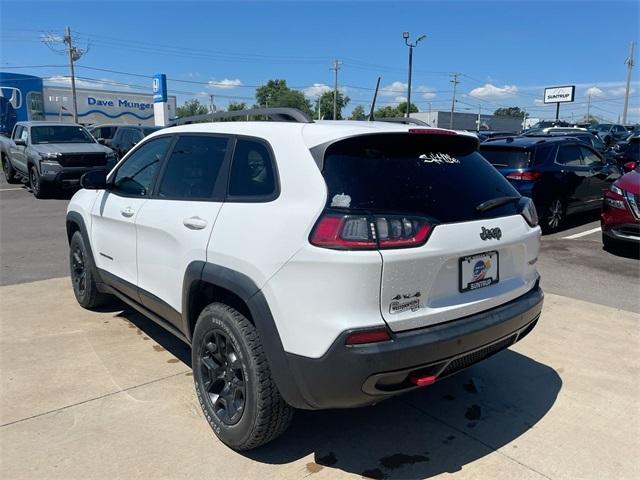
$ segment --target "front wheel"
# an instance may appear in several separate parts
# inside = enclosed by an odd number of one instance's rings
[[[29,170],[29,182],[32,192],[36,198],[41,199],[46,198],[49,194],[49,187],[42,179],[35,165],[32,165]]]
[[[192,365],[197,396],[205,416],[211,427],[220,440],[235,450],[249,450],[270,442],[284,432],[291,422],[293,410],[282,398],[274,382],[256,329],[246,317],[233,308],[221,303],[212,303],[203,310],[199,317],[194,331],[192,345]]]
[[[88,254],[87,247],[80,232],[76,231],[73,235],[70,244],[70,255],[69,259],[70,269],[70,273],[74,294],[77,301],[82,307],[89,309],[102,305],[108,301],[109,295],[99,292],[96,284],[96,280],[94,276],[94,267]]]
[[[554,199],[544,206],[541,217],[540,225],[544,233],[554,233],[564,226],[566,214],[566,207],[563,201],[559,199]]]

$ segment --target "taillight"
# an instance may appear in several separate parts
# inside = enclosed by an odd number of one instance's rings
[[[376,328],[376,329],[360,331],[352,333],[348,335],[345,341],[345,345],[360,345],[365,344],[382,342],[391,340],[390,334],[386,328]]]
[[[505,178],[512,180],[521,180],[532,181],[536,180],[541,177],[541,172],[529,171],[524,172],[515,172],[507,174]]]
[[[371,215],[367,216],[346,214],[324,213],[318,221],[310,236],[310,243],[316,246],[333,249],[356,250],[365,250],[412,247],[421,245],[425,243],[433,227],[425,218],[397,215]]]
[[[539,222],[537,211],[533,202],[530,198],[522,197],[521,202],[522,206],[521,213],[524,218],[531,227],[537,226]]]
[[[456,135],[458,134],[454,131],[441,129],[421,129],[413,128],[408,130],[409,133],[418,134],[427,134],[448,135]]]

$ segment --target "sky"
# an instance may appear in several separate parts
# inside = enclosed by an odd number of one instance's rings
[[[535,118],[554,118],[556,105],[542,105],[543,87],[576,84],[576,102],[561,106],[561,117],[578,119],[586,114],[589,93],[592,99],[590,112],[603,120],[617,121],[622,112],[629,43],[638,39],[639,2],[589,1],[474,1],[274,2],[114,1],[0,1],[0,71],[39,75],[52,84],[68,83],[69,67],[60,42],[65,26],[69,26],[78,46],[89,50],[75,65],[80,86],[113,90],[150,91],[152,74],[167,73],[169,94],[178,96],[178,105],[193,97],[208,105],[211,93],[218,109],[224,109],[229,101],[255,102],[255,88],[274,78],[285,79],[289,86],[301,90],[312,100],[333,85],[333,61],[341,60],[337,83],[350,100],[347,111],[360,104],[368,111],[377,77],[382,76],[378,106],[396,104],[407,97],[408,50],[401,33],[408,30],[411,40],[426,34],[413,53],[412,100],[421,111],[450,110],[452,97],[451,73],[458,73],[456,111],[489,113],[502,106],[521,106]],[[636,48],[629,121],[640,122],[640,88]]]

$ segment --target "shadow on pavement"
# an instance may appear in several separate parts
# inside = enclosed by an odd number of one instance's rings
[[[602,247],[604,251],[616,256],[625,258],[632,259],[640,260],[640,244],[621,244],[621,245],[609,248]]]
[[[281,438],[255,451],[244,453],[249,459],[270,464],[286,464],[312,454],[315,461],[306,464],[307,474],[326,468],[338,469],[368,478],[427,478],[446,472],[457,472],[466,465],[508,444],[509,449],[517,449],[517,438],[535,425],[552,407],[562,386],[562,380],[555,370],[521,354],[507,350],[455,376],[438,383],[431,387],[366,408],[317,412],[297,411],[291,428]]]
[[[241,453],[249,459],[267,464],[278,465],[288,464],[313,454],[313,460],[306,464],[307,475],[327,468],[336,469],[374,479],[427,478],[446,472],[452,473],[500,448],[517,449],[517,438],[534,426],[552,407],[562,387],[562,380],[554,369],[511,350],[506,350],[458,374],[429,387],[365,408],[324,411],[297,411],[291,426],[279,439],[256,450]],[[143,332],[187,365],[191,366],[190,347],[139,313],[118,302],[101,310],[121,313],[115,315]]]
[[[561,233],[568,230],[587,224],[600,220],[600,210],[598,209],[594,210],[572,214],[567,216],[564,224],[562,227],[552,234],[544,234],[547,235],[551,235]]]

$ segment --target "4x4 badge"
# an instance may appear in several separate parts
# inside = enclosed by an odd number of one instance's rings
[[[483,240],[488,240],[492,238],[498,239],[499,241],[502,235],[501,229],[497,227],[488,229],[482,226],[482,230],[480,234],[480,238]]]

